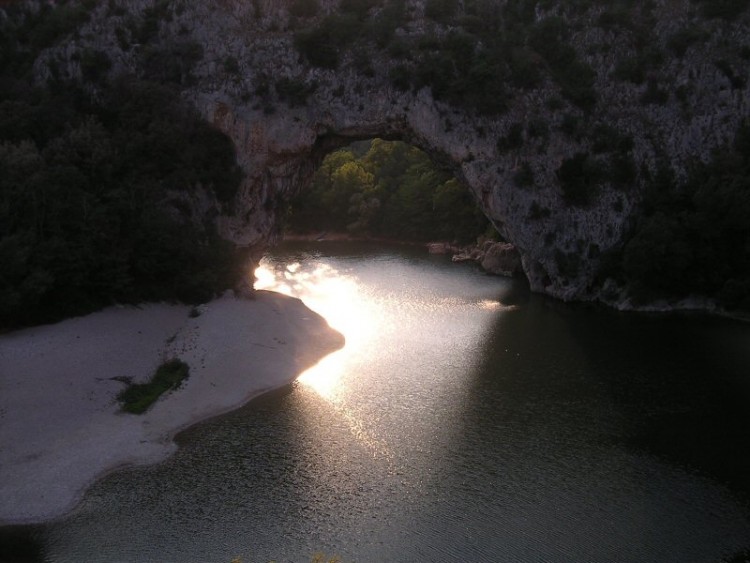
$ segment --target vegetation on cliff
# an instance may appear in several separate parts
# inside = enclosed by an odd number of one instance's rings
[[[387,0],[383,3],[365,0],[343,2],[339,11],[311,20],[320,11],[309,2],[295,2],[293,13],[305,15],[299,18],[295,46],[312,65],[324,68],[337,68],[344,49],[357,49],[357,44],[371,43],[384,50],[399,63],[390,70],[392,84],[400,90],[430,88],[435,99],[488,114],[504,113],[514,92],[537,88],[547,75],[560,85],[562,94],[578,107],[587,108],[597,102],[593,87],[594,71],[580,59],[567,41],[572,30],[562,18],[547,18],[535,23],[535,2],[503,3],[491,2],[458,2],[451,0],[429,0],[425,6],[425,15],[431,24],[421,33],[396,35],[396,29],[405,27],[410,17],[410,9],[404,0]],[[361,56],[359,68],[364,73],[372,72],[372,66]]]
[[[720,304],[729,309],[750,310],[750,124],[745,123],[739,130],[733,143],[715,153],[711,162],[696,164],[685,182],[676,182],[669,170],[665,169],[650,179],[643,206],[643,214],[639,219],[633,234],[622,251],[622,271],[634,297],[641,302],[666,297],[715,296]]]
[[[740,218],[745,211],[747,167],[741,139],[708,164],[695,164],[686,179],[683,168],[702,157],[737,125],[747,86],[747,0],[689,0],[675,4],[613,0],[421,0],[297,0],[275,5],[251,2],[231,8],[245,19],[224,36],[200,18],[222,23],[228,8],[168,0],[134,4],[85,0],[2,2],[0,24],[0,327],[49,320],[115,302],[161,299],[201,300],[228,285],[236,274],[232,249],[218,238],[212,218],[218,213],[239,216],[248,209],[230,209],[239,178],[230,141],[209,127],[182,101],[181,92],[232,100],[259,122],[286,111],[311,131],[335,126],[314,104],[340,103],[347,113],[347,134],[356,135],[357,117],[369,108],[365,93],[376,90],[386,119],[368,122],[367,134],[402,135],[449,154],[431,135],[465,146],[452,163],[482,174],[465,174],[489,213],[500,208],[497,198],[519,196],[509,215],[494,217],[528,254],[540,290],[566,298],[593,298],[611,277],[642,301],[663,297],[717,296],[726,307],[748,307],[747,232]],[[408,147],[378,142],[333,153],[295,205],[289,220],[295,230],[325,228],[395,238],[469,240],[485,228],[467,191]],[[412,123],[414,100],[430,102],[428,91],[437,102],[429,132]],[[273,170],[292,176],[283,165],[300,155],[281,147]],[[253,204],[271,213],[279,197]],[[601,260],[607,267],[594,279]],[[127,67],[130,77],[114,76]],[[93,11],[95,26],[85,27]]]
[[[346,50],[357,54],[354,67],[366,75],[372,65],[360,63],[373,44],[388,53],[392,86],[401,91],[416,91],[427,86],[435,99],[469,111],[490,116],[504,113],[522,97],[555,84],[561,96],[550,102],[548,120],[533,114],[523,123],[514,123],[497,143],[499,153],[518,153],[531,140],[548,138],[555,127],[581,147],[575,154],[560,159],[555,175],[565,206],[591,208],[608,186],[643,204],[619,250],[606,254],[598,284],[613,276],[637,304],[659,299],[710,297],[727,309],[750,309],[750,182],[748,126],[742,125],[733,144],[715,152],[711,162],[687,161],[688,177],[674,171],[663,157],[657,171],[636,162],[635,142],[626,130],[592,118],[599,96],[596,83],[605,76],[586,62],[617,51],[606,77],[607,82],[639,87],[640,93],[634,101],[650,111],[677,100],[685,117],[690,119],[692,84],[675,85],[664,70],[671,62],[683,60],[690,49],[700,48],[718,26],[728,25],[750,7],[750,1],[693,1],[694,10],[665,31],[655,2],[632,3],[615,0],[542,2],[534,0],[513,2],[426,0],[423,18],[415,25],[415,7],[401,0],[359,1],[356,9],[323,14],[311,1],[298,23],[296,48],[313,67],[336,68],[345,58]],[[718,58],[711,62],[733,91],[745,89],[748,77],[741,67],[750,57],[750,49],[740,41],[729,58]],[[574,278],[585,260],[598,257],[598,246],[587,253],[555,251],[559,274]],[[575,36],[598,32],[608,37],[614,33],[629,48],[619,49],[607,44],[591,45],[584,52]],[[536,180],[533,167],[523,160],[512,179],[519,188],[532,189]],[[528,217],[533,221],[551,216],[550,210],[533,201]],[[320,57],[333,44],[336,48],[330,57]],[[622,199],[613,205],[622,210]],[[564,112],[562,121],[553,115]]]
[[[391,142],[375,139],[336,151],[328,155],[315,175],[312,186],[293,201],[288,221],[290,230],[298,232],[321,230],[347,231],[353,234],[417,241],[440,240],[469,242],[487,231],[489,223],[479,210],[469,191],[449,173],[436,167],[425,153],[402,142]]]
[[[41,49],[70,32],[87,17],[86,4],[62,3],[58,5],[10,5],[0,23],[3,41],[0,59],[0,284],[0,328],[42,322],[95,310],[110,303],[178,299],[193,302],[205,300],[234,281],[234,249],[219,238],[209,217],[193,216],[193,202],[211,194],[228,206],[241,179],[230,140],[212,128],[180,98],[177,84],[160,76],[149,78],[161,66],[144,62],[142,77],[124,76],[108,80],[109,58],[104,52],[80,51],[81,79],[72,81],[59,79],[52,68],[45,82],[36,77],[34,64]]]

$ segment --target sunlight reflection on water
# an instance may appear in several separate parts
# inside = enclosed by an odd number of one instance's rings
[[[361,418],[344,401],[345,376],[358,357],[366,356],[368,348],[373,346],[377,334],[381,332],[386,321],[375,300],[362,298],[363,289],[353,277],[343,274],[328,264],[318,263],[304,266],[298,262],[285,265],[272,263],[264,258],[256,271],[255,289],[273,290],[300,299],[310,308],[323,316],[332,327],[344,335],[346,344],[342,349],[327,356],[318,363],[301,374],[297,381],[313,390],[328,402],[346,422],[352,434],[376,457],[390,459],[391,454],[387,443],[375,434]]]
[[[513,283],[407,249],[353,245],[321,247],[295,244],[270,255],[259,270],[257,287],[300,297],[347,337],[346,346],[309,371],[297,387],[259,399],[244,409],[193,428],[182,435],[176,456],[157,466],[114,473],[92,489],[74,515],[42,529],[44,560],[53,563],[89,561],[229,561],[241,553],[244,561],[308,561],[317,550],[340,554],[342,561],[644,562],[721,561],[747,547],[750,527],[746,506],[710,471],[719,465],[738,468],[738,450],[747,422],[746,395],[729,395],[747,371],[747,329],[698,319],[661,319],[634,317],[556,304],[515,292]],[[706,340],[718,346],[709,356]]]

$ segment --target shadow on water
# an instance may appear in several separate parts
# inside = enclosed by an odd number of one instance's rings
[[[747,504],[750,500],[750,412],[747,406],[750,401],[749,374],[737,370],[740,365],[748,366],[748,358],[738,362],[740,356],[746,356],[750,342],[750,326],[746,327],[744,344],[738,341],[736,322],[713,318],[678,315],[659,317],[608,313],[598,328],[589,317],[582,323],[573,318],[569,324],[573,336],[589,342],[595,339],[597,328],[606,333],[606,344],[591,347],[588,351],[591,360],[603,374],[614,359],[623,369],[619,377],[602,377],[613,401],[635,424],[625,443],[629,446],[707,476],[728,487]]]
[[[714,496],[723,490],[735,500],[745,522],[750,520],[750,403],[750,325],[706,316],[629,314],[558,302],[540,296],[519,294],[516,303],[521,308],[498,317],[487,341],[473,382],[476,401],[465,426],[481,429],[480,441],[499,453],[488,462],[507,472],[518,468],[520,487],[534,487],[527,475],[539,468],[555,478],[542,485],[547,498],[562,500],[571,508],[600,486],[605,493],[622,489],[610,499],[620,505],[619,512],[630,514],[630,525],[647,523],[648,534],[660,528],[662,536],[680,528],[680,519],[693,524],[716,522],[709,517]],[[683,517],[658,496],[690,499],[697,512]],[[750,540],[740,542],[741,551],[724,554],[724,561],[748,561]],[[665,472],[657,467],[671,467],[672,481],[640,485],[641,480],[663,480]],[[654,522],[649,510],[673,520],[663,524]],[[651,508],[640,514],[631,511],[638,504]],[[494,418],[494,424],[481,427],[479,422]],[[597,524],[588,523],[597,534],[602,532]],[[515,455],[519,460],[513,463],[506,461]],[[700,485],[708,480],[714,485]]]
[[[590,307],[566,304],[535,295],[526,295],[525,309],[536,309],[538,314],[508,315],[498,320],[503,329],[492,331],[497,342],[486,347],[485,366],[506,361],[509,351],[524,355],[524,371],[547,374],[561,358],[563,340],[597,379],[586,383],[586,389],[600,391],[613,411],[620,414],[617,434],[609,436],[630,448],[653,455],[670,463],[703,474],[728,487],[746,503],[750,503],[750,411],[750,374],[745,372],[750,360],[750,324],[701,315],[622,313]],[[551,392],[570,397],[581,392],[573,377]],[[536,326],[519,326],[531,322]]]

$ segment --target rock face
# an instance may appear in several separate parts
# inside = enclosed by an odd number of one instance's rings
[[[506,276],[514,276],[522,271],[522,266],[521,257],[513,245],[506,243],[495,243],[488,246],[484,254],[481,264],[482,268],[487,271],[494,274]]]
[[[439,246],[435,249],[428,247],[431,253],[453,253],[452,261],[457,262],[473,261],[479,264],[483,269],[489,273],[508,277],[512,277],[523,273],[521,255],[511,243],[490,241],[480,241],[477,245],[471,245],[464,248],[456,248],[449,245]]]
[[[627,23],[609,24],[602,7],[569,10],[563,1],[539,5],[531,16],[535,22],[560,16],[571,25],[568,41],[580,61],[592,70],[596,104],[583,108],[571,101],[547,73],[531,89],[508,84],[508,107],[501,113],[484,114],[435,99],[431,87],[403,88],[393,78],[403,56],[365,41],[340,49],[336,68],[313,67],[295,46],[295,30],[316,27],[325,15],[337,9],[338,2],[321,1],[317,15],[303,20],[290,15],[291,0],[223,0],[219,2],[173,2],[165,9],[169,17],[160,19],[156,43],[165,46],[190,42],[199,44],[204,52],[183,92],[208,119],[233,139],[246,178],[231,208],[220,210],[218,220],[223,237],[260,252],[279,238],[279,215],[293,196],[305,188],[324,154],[348,142],[375,137],[404,140],[422,149],[455,173],[504,238],[516,247],[532,289],[566,300],[599,299],[605,281],[597,277],[602,256],[621,247],[636,218],[646,180],[664,163],[683,176],[691,160],[708,158],[712,149],[730,140],[742,119],[750,114],[750,82],[744,78],[750,23],[747,12],[732,20],[698,18],[696,4],[689,0],[657,0],[639,13],[650,22],[649,48],[660,53],[659,67],[646,65],[643,78],[620,78],[623,61],[640,62],[639,36]],[[134,71],[140,46],[122,47],[129,20],[147,17],[154,4],[145,0],[126,0],[120,13],[102,3],[81,31],[77,46],[105,50],[113,63],[110,73]],[[587,153],[623,158],[631,169],[625,186],[607,177],[596,179],[596,195],[585,201],[572,201],[564,189],[563,164]],[[414,46],[418,37],[447,37],[452,31],[451,23],[438,24],[425,16],[425,1],[406,1],[407,20],[395,30],[395,38]],[[601,147],[597,131],[614,131],[628,143]],[[77,73],[73,43],[49,56],[68,59],[68,72]],[[687,28],[694,34],[683,49],[674,40]],[[373,3],[368,17],[376,17],[380,8]],[[532,58],[532,63],[544,68],[544,61]]]

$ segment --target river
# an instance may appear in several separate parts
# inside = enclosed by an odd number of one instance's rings
[[[451,561],[534,562],[722,562],[750,547],[750,324],[689,315],[659,316],[625,314],[577,305],[567,305],[529,293],[522,282],[489,276],[469,264],[453,264],[420,248],[331,242],[285,244],[264,261],[258,285],[299,296],[346,336],[347,344],[287,388],[262,396],[243,409],[199,425],[179,435],[179,453],[159,466],[118,471],[93,486],[77,509],[63,520],[24,530],[40,548],[39,560],[53,562],[224,562],[311,561],[315,556],[339,557],[342,562]]]

